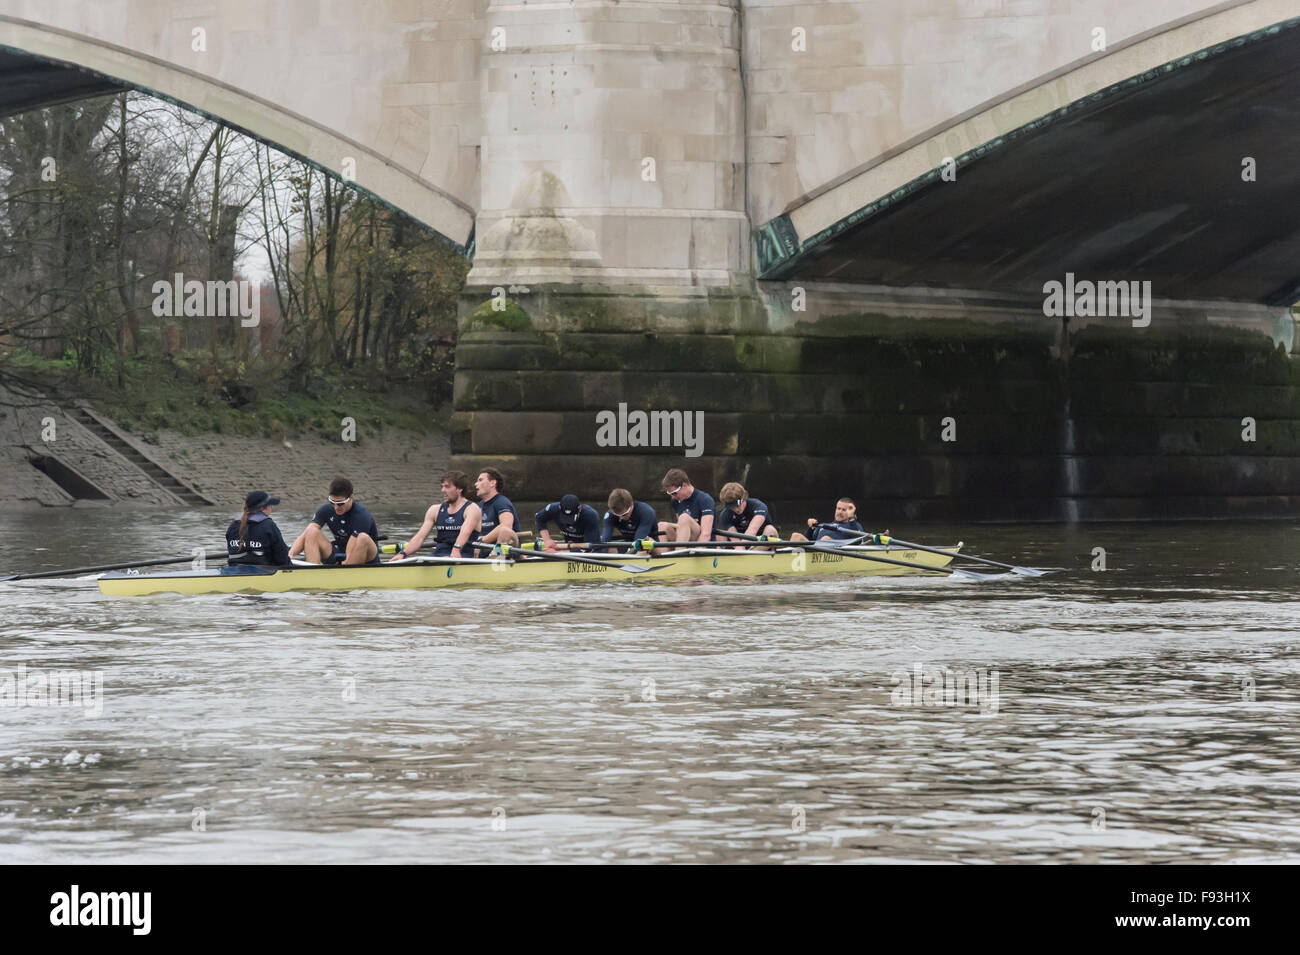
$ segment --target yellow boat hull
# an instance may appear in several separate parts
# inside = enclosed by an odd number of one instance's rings
[[[603,581],[654,582],[690,579],[720,579],[765,577],[798,578],[834,575],[869,576],[902,576],[926,573],[921,570],[837,554],[793,551],[763,552],[699,552],[693,548],[688,556],[632,556],[610,561],[610,566],[532,559],[520,561],[503,560],[468,563],[407,563],[360,567],[233,568],[156,574],[114,573],[98,577],[100,591],[110,596],[143,596],[165,593],[192,594],[233,593],[328,592],[359,590],[409,590],[451,587],[522,587]],[[962,544],[943,548],[943,554],[881,546],[851,548],[852,552],[905,561],[938,569],[946,568]],[[653,569],[648,573],[631,573],[617,569],[619,564],[636,563]]]

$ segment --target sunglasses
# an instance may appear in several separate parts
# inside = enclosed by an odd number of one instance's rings
[[[634,505],[625,511],[620,513],[615,511],[615,516],[620,519],[624,519],[628,517],[634,510]]]
[[[336,501],[329,497],[327,497],[327,502],[334,506],[337,507],[345,506],[352,498],[350,495],[349,497],[341,501]]]
[[[666,490],[666,494],[671,497],[681,490],[683,486],[680,485],[674,488]]]

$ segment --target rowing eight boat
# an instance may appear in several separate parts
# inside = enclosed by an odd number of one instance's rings
[[[420,558],[376,566],[299,566],[292,568],[237,566],[208,570],[146,574],[119,571],[98,577],[100,591],[110,596],[142,596],[164,593],[196,594],[428,589],[446,587],[506,587],[618,580],[664,580],[842,575],[865,576],[907,576],[925,571],[822,551],[724,549],[703,547],[681,550],[665,556],[619,554],[609,556],[609,565],[541,560]],[[941,547],[939,553],[879,545],[844,547],[846,554],[877,555],[937,569],[946,568],[963,544]],[[617,566],[643,562],[649,572],[628,575]]]

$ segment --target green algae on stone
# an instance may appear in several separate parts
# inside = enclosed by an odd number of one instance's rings
[[[470,313],[467,319],[465,329],[467,331],[494,329],[516,332],[533,330],[532,321],[527,312],[515,302],[507,299],[502,309],[495,309],[493,301],[483,302]]]

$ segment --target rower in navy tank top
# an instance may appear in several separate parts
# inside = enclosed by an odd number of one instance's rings
[[[449,556],[460,538],[465,523],[466,511],[473,505],[467,500],[463,499],[456,505],[451,505],[446,502],[440,505],[434,525],[435,545],[433,555],[438,557]],[[472,531],[465,544],[472,543],[478,539],[478,533]]]
[[[449,471],[443,475],[440,485],[443,501],[441,505],[432,506],[427,510],[421,528],[397,553],[390,563],[398,562],[418,552],[431,532],[435,535],[433,557],[472,557],[478,555],[468,546],[478,539],[477,527],[481,519],[480,507],[466,497],[469,484],[467,475],[459,471]]]

